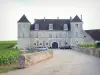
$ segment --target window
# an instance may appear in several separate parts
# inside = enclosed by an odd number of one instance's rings
[[[37,38],[38,38],[38,32],[34,32],[34,37]]]
[[[53,30],[53,24],[49,24],[49,30]]]
[[[77,29],[78,28],[78,24],[76,24]]]
[[[39,24],[35,24],[35,30],[39,30]]]
[[[76,32],[76,37],[78,37],[78,32]]]
[[[36,43],[33,44],[36,45]]]
[[[64,30],[68,30],[67,24],[64,24],[63,28]]]
[[[48,45],[48,43],[45,44]]]

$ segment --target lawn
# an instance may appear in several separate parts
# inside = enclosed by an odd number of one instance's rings
[[[18,66],[14,66],[17,65],[18,61],[18,57],[20,53],[21,52],[17,49],[13,49],[12,47],[17,44],[17,41],[0,41],[0,72],[6,72],[10,70],[14,69]],[[13,65],[13,66],[12,67],[12,65]]]

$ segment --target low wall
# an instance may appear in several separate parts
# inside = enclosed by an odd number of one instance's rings
[[[53,51],[51,50],[46,50],[48,51],[43,51],[32,53],[23,54],[19,56],[19,68],[23,68],[28,67],[36,63],[49,58],[53,57]]]
[[[100,57],[100,48],[83,48],[79,47],[75,47],[72,49],[86,54],[92,55],[98,57]]]

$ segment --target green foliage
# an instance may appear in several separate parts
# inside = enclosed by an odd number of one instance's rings
[[[18,69],[18,67],[14,67],[10,66],[11,67],[4,68],[0,68],[0,73],[6,72]]]
[[[94,43],[88,43],[90,44],[84,43],[86,44],[81,44],[78,46],[83,47],[94,48],[96,47],[96,44]]]
[[[21,52],[17,49],[15,49],[11,48],[15,45],[16,45],[16,41],[0,41],[0,65],[10,64],[18,62],[17,61],[17,59],[20,53]]]
[[[100,48],[100,42],[97,42],[96,45],[97,48]]]

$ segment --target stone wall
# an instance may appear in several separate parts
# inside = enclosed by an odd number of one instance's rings
[[[53,57],[53,51],[52,50],[48,50],[46,51],[42,51],[33,53],[21,54],[19,57],[19,65],[18,63],[19,67],[19,68],[23,68],[28,67],[36,63],[49,58]]]
[[[81,52],[86,54],[93,55],[93,56],[100,57],[100,48],[86,48],[78,47],[74,47],[73,50]]]

